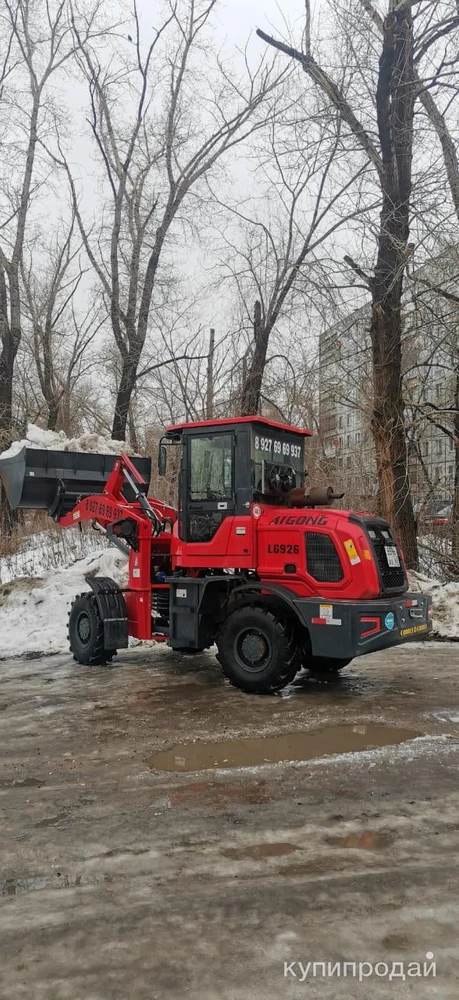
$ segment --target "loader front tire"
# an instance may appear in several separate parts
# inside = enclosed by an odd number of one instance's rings
[[[294,628],[271,608],[256,606],[246,606],[236,609],[226,620],[217,639],[219,659],[225,675],[234,686],[248,693],[261,694],[271,694],[280,690],[292,681],[301,666],[301,650],[295,641]]]
[[[98,609],[96,598],[92,592],[88,592],[77,597],[71,607],[69,618],[69,637],[70,649],[76,661],[84,665],[100,665],[105,664],[111,660],[116,651],[104,649],[104,625]]]

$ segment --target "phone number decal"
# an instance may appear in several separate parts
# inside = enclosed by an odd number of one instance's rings
[[[301,446],[270,438],[255,436],[255,450],[269,454],[294,458],[301,458]]]

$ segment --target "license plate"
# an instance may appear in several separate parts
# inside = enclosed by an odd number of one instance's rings
[[[399,556],[397,550],[395,546],[386,546],[385,551],[387,562],[389,567],[393,568],[400,567],[400,561]]]

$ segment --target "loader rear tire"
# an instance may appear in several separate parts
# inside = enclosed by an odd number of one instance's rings
[[[69,618],[69,635],[70,649],[76,661],[84,665],[100,665],[108,663],[115,654],[116,650],[105,650],[104,645],[104,625],[98,609],[96,596],[91,592],[77,596],[71,607]]]
[[[226,620],[217,639],[219,661],[222,666],[224,674],[234,686],[248,693],[261,694],[271,694],[280,690],[292,681],[301,666],[301,650],[295,640],[294,629],[271,608],[255,606],[237,608]]]

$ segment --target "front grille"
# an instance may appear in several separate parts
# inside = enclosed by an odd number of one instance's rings
[[[408,587],[400,553],[392,534],[389,525],[384,523],[376,523],[366,522],[365,527],[371,543],[378,567],[382,583],[382,591],[388,593],[402,592]],[[390,566],[386,552],[386,548],[393,549],[395,546],[400,562],[400,566]]]
[[[342,580],[344,574],[338,553],[332,538],[326,534],[308,531],[305,535],[306,547],[307,570],[314,579],[319,582],[338,582]]]

